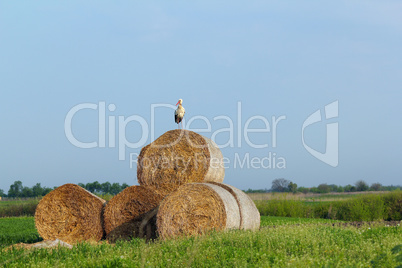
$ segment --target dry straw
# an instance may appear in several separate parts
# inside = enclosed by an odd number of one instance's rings
[[[258,230],[260,226],[260,214],[255,204],[251,198],[245,193],[241,190],[227,184],[211,182],[211,183],[219,186],[225,189],[231,193],[235,198],[237,202],[238,206],[240,210],[240,229],[251,230]]]
[[[117,195],[112,198],[106,205],[104,214],[105,220],[105,230],[107,238],[111,243],[119,239],[123,239],[127,240],[133,237],[141,237],[154,238],[150,233],[155,233],[155,220],[151,220],[155,216],[156,212],[152,215],[152,211],[159,205],[165,195],[166,188],[157,191],[154,188],[145,186],[132,186],[125,189]]]
[[[222,182],[224,177],[223,157],[221,151],[213,141],[194,132],[186,130],[171,130],[161,136],[153,142],[142,149],[138,158],[137,178],[140,185],[153,185],[155,186],[160,184],[169,185],[176,188],[183,184],[193,182],[204,182],[209,181]]]
[[[53,240],[58,239],[70,244],[85,240],[93,240],[98,241],[104,236],[103,227],[103,208],[105,201],[89,192],[77,185],[73,184],[65,184],[52,191],[42,198],[36,209],[35,216],[35,222],[38,232],[44,240]]]
[[[240,211],[238,202],[232,193],[219,185],[207,183],[190,183],[182,186],[175,192],[166,197],[161,204],[157,216],[157,224],[159,237],[163,239],[183,235],[195,235],[202,234],[211,230],[241,229],[241,221]]]

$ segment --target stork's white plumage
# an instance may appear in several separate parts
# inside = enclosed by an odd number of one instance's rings
[[[179,100],[176,105],[179,105],[177,109],[175,111],[175,121],[178,125],[179,128],[179,123],[182,122],[183,116],[184,118],[185,111],[184,107],[182,105],[182,99],[179,99]],[[183,125],[182,123],[182,127],[183,129]]]

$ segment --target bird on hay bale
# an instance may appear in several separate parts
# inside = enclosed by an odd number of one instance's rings
[[[179,127],[179,123],[182,122],[183,116],[184,118],[185,111],[184,107],[182,105],[182,99],[179,99],[179,100],[176,105],[178,105],[178,107],[175,111],[175,121],[178,125],[178,129]],[[182,130],[183,128],[183,122],[182,124]]]

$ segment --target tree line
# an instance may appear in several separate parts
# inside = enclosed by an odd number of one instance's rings
[[[340,186],[332,184],[328,184],[324,183],[319,185],[316,187],[298,187],[297,184],[283,178],[279,178],[272,181],[272,185],[270,189],[259,189],[257,190],[249,189],[244,192],[249,193],[283,192],[298,193],[296,192],[305,193],[321,193],[339,192],[337,193],[346,192],[375,191],[390,191],[402,188],[402,186],[384,186],[379,183],[374,183],[369,186],[365,181],[359,180],[353,185]],[[19,198],[40,197],[45,195],[57,187],[52,188],[46,187],[42,187],[39,182],[32,187],[23,186],[22,181],[15,181],[10,187],[7,194],[0,188],[0,197]],[[95,194],[103,195],[104,194],[116,195],[124,189],[130,186],[125,183],[121,184],[108,182],[102,183],[96,181],[84,184],[79,182],[78,185]]]
[[[324,183],[317,186],[308,188],[306,187],[298,187],[297,184],[283,178],[279,178],[272,181],[272,185],[270,189],[266,189],[254,190],[250,189],[244,192],[251,193],[278,192],[303,193],[321,193],[319,194],[328,193],[356,192],[367,191],[390,191],[402,188],[400,185],[394,186],[384,186],[380,183],[373,183],[370,185],[363,180],[359,180],[354,183],[354,185],[349,184],[345,186],[341,186],[333,184],[328,184]]]
[[[0,188],[0,197],[18,198],[40,197],[45,195],[57,187],[52,188],[46,187],[42,187],[40,183],[36,184],[32,187],[23,186],[22,181],[15,181],[10,187],[7,194]],[[95,194],[101,194],[99,195],[108,194],[115,195],[117,194],[130,185],[124,183],[120,185],[119,183],[109,183],[111,182],[100,183],[97,181],[89,183],[84,184],[79,182],[78,185],[91,192]]]

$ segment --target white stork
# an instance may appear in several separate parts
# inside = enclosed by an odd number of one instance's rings
[[[184,107],[182,105],[182,99],[179,99],[179,100],[176,105],[178,105],[178,107],[175,111],[175,121],[178,125],[179,128],[179,123],[182,122],[183,116],[184,118],[185,111]],[[182,124],[182,130],[183,128],[183,122]]]

